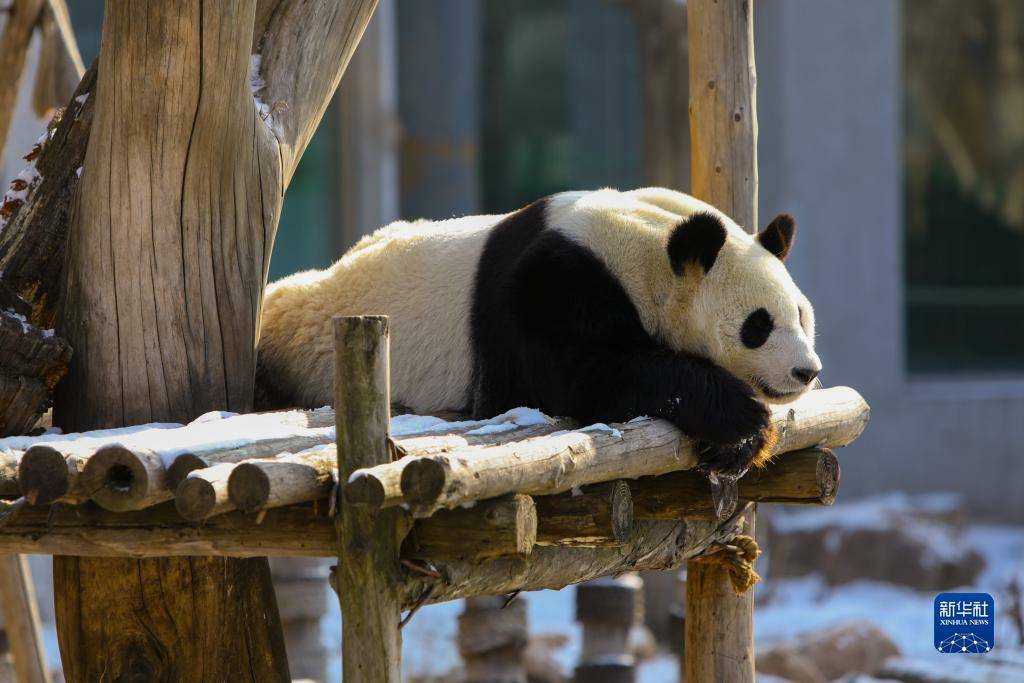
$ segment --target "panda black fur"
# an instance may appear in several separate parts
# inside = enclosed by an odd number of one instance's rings
[[[365,238],[329,270],[296,274],[270,286],[265,299],[260,340],[260,381],[288,404],[316,406],[331,402],[331,316],[382,313],[392,316],[392,399],[420,413],[459,409],[486,418],[522,404],[585,422],[626,420],[641,415],[665,417],[701,442],[701,465],[708,470],[734,474],[763,459],[773,440],[768,411],[761,399],[784,402],[802,394],[821,367],[813,348],[813,310],[781,265],[793,239],[793,220],[782,215],[754,239],[713,207],[674,191],[650,188],[625,193],[609,190],[554,195],[508,215],[470,217],[439,222],[395,223]]]

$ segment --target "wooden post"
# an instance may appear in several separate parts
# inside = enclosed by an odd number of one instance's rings
[[[270,567],[278,599],[280,615],[289,654],[292,679],[317,681],[323,683],[327,682],[327,650],[320,638],[321,620],[328,606],[327,563],[321,558],[270,557]]]
[[[50,677],[45,658],[45,651],[40,630],[40,619],[27,555],[0,555],[0,598],[4,619],[4,626],[10,645],[17,683],[49,683]]]
[[[605,578],[578,585],[576,593],[576,618],[583,626],[583,640],[581,660],[575,671],[574,683],[634,683],[636,675],[635,659],[628,649],[629,634],[640,617],[642,580],[634,573],[615,578]]]
[[[753,19],[753,0],[688,0],[688,19],[692,194],[718,207],[751,232],[757,231],[757,132]],[[736,595],[723,568],[693,561],[688,565],[686,607],[684,672],[687,682],[726,681],[733,683],[754,683],[753,592]],[[748,515],[748,533],[753,533],[753,511]]]
[[[342,670],[345,683],[398,683],[401,679],[401,637],[399,626],[401,608],[399,552],[402,540],[408,528],[405,512],[399,509],[376,510],[344,504],[339,487],[335,519],[338,536],[338,566],[336,583],[343,617],[342,644]],[[390,412],[389,371],[389,334],[387,317],[378,316],[334,318],[335,367],[334,372],[339,481],[345,481],[357,469],[391,461],[388,445]]]
[[[527,679],[524,655],[528,641],[527,613],[525,600],[518,598],[509,604],[504,596],[483,596],[465,599],[465,608],[458,620],[458,646],[464,666],[466,683],[526,683]]]

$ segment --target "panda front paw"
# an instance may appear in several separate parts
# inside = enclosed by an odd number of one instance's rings
[[[753,439],[771,429],[771,414],[769,409],[755,394],[752,388],[746,383],[724,370],[716,367],[716,381],[710,384],[702,403],[703,410],[693,416],[697,418],[694,429],[688,433],[698,439],[717,446],[738,446],[746,440]]]
[[[760,466],[766,463],[771,456],[771,450],[775,440],[775,429],[770,423],[753,435],[732,444],[723,445],[697,441],[698,469],[708,475],[718,475],[734,478],[742,477],[752,466]]]

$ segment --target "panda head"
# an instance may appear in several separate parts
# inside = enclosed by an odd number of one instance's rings
[[[748,383],[767,402],[784,403],[795,399],[810,388],[822,367],[814,348],[814,313],[810,303],[794,283],[784,264],[795,237],[795,221],[788,215],[779,215],[762,231],[752,237],[726,217],[708,212],[693,214],[670,231],[666,247],[672,275],[670,294],[662,301],[661,330],[671,347],[703,355]]]

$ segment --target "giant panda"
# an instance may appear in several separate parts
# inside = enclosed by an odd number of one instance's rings
[[[766,460],[774,436],[766,403],[790,402],[806,391],[822,368],[814,349],[814,311],[783,265],[794,239],[795,223],[789,215],[780,215],[756,235],[750,235],[718,209],[687,195],[660,187],[623,192],[610,189],[555,194],[509,214],[466,217],[440,221],[397,222],[366,236],[328,270],[300,272],[270,285],[264,298],[258,353],[258,380],[280,403],[314,407],[332,402],[333,315],[378,314],[390,315],[392,399],[420,414],[458,410],[487,418],[519,405],[586,422],[622,421],[643,415],[668,419],[698,442],[699,466],[706,471],[733,477]]]

